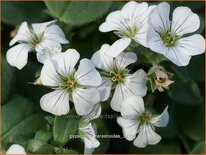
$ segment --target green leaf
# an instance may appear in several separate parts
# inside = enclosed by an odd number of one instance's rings
[[[53,132],[54,144],[58,146],[64,146],[70,139],[70,135],[74,135],[76,133],[78,125],[78,121],[65,116],[56,116],[54,121]]]
[[[16,97],[7,104],[5,104],[2,108],[2,141],[7,141],[5,140],[11,136],[33,134],[36,132],[40,129],[45,125],[45,122],[41,113],[37,113],[37,111],[34,105],[27,100],[21,97]]]
[[[148,145],[147,147],[143,148],[139,148],[135,147],[131,142],[129,149],[130,153],[135,154],[172,154],[170,153],[175,154],[179,154],[181,153],[181,149],[180,145],[177,141],[171,140],[169,141],[162,141],[159,143],[155,145]]]
[[[48,144],[44,141],[36,140],[30,140],[28,143],[27,150],[32,153],[40,153],[53,154],[54,152],[54,147]]]
[[[2,85],[1,89],[2,95],[2,103],[4,104],[8,99],[11,93],[14,88],[15,87],[11,87],[14,85],[15,78],[14,73],[14,69],[7,63],[6,59],[2,56],[2,76],[1,81]]]
[[[39,140],[48,142],[50,138],[51,140],[52,136],[52,133],[48,131],[41,130],[37,132],[34,138],[35,140]]]
[[[55,148],[55,153],[60,154],[78,154],[76,151],[62,148]]]
[[[191,154],[204,154],[205,152],[205,142],[204,141],[199,143],[193,148],[193,151],[192,149]]]
[[[178,128],[179,128],[181,133],[189,138],[194,141],[199,142],[204,140],[204,104],[198,105],[197,106],[185,105],[176,103],[175,106],[176,107],[175,112],[175,117],[177,124]]]
[[[174,101],[185,104],[190,105],[195,105],[200,104],[203,102],[203,98],[200,91],[199,87],[196,82],[192,80],[188,74],[187,70],[184,68],[180,68],[175,67],[171,68],[175,71],[174,78],[174,82],[171,86],[168,92],[168,94]]]
[[[60,21],[74,25],[80,25],[84,24],[89,23],[101,17],[108,11],[112,4],[112,2],[53,2],[45,1],[45,3],[52,15],[59,19]]]
[[[47,18],[48,15],[43,11],[46,9],[42,2],[13,2],[9,1],[11,2],[2,2],[2,19],[3,23],[4,23],[12,25],[19,25],[24,21],[31,22],[29,23],[36,22],[40,22],[45,21],[43,20]]]

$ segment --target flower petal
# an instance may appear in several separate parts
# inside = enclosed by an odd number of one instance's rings
[[[98,90],[100,94],[100,101],[105,101],[109,98],[111,91],[112,83],[110,79],[105,77],[102,77],[102,81],[101,85],[97,87]]]
[[[53,40],[62,44],[66,44],[70,42],[66,39],[66,38],[64,33],[59,26],[55,25],[51,25],[49,26],[45,29],[44,36],[45,39],[49,39]]]
[[[119,112],[120,112],[122,105],[122,103],[124,99],[126,94],[124,93],[124,89],[126,89],[122,86],[124,85],[117,85],[115,90],[110,104],[111,104],[111,108],[116,111]]]
[[[173,33],[174,33],[181,36],[182,35],[196,31],[200,26],[200,20],[198,15],[192,12],[190,8],[186,7],[177,7],[173,12],[173,16],[171,29]]]
[[[75,109],[78,115],[86,115],[90,113],[94,106],[94,105],[98,103],[100,99],[98,90],[95,88],[90,88],[84,89],[80,88],[76,88],[73,92],[72,94],[72,98],[74,103]]]
[[[6,152],[6,154],[26,154],[25,149],[20,145],[18,144],[14,144],[9,147],[9,148]]]
[[[157,133],[155,133],[151,127],[152,126],[146,125],[144,125],[140,127],[138,136],[137,137],[134,141],[133,144],[138,147],[143,148],[148,145],[154,145],[158,143],[160,143],[158,142],[162,139],[161,138]]]
[[[145,112],[144,103],[143,99],[141,98],[143,97],[137,96],[130,96],[126,98],[123,102],[121,110],[121,115],[126,119],[130,119],[137,120],[140,115]]]
[[[153,51],[157,53],[164,54],[166,54],[168,52],[168,48],[164,45],[162,40],[160,36],[157,32],[153,31],[155,30],[151,28],[148,29],[147,37],[147,41],[149,48]]]
[[[169,119],[168,106],[164,109],[164,110],[161,115],[156,116],[151,119],[150,122],[153,123],[154,126],[159,127],[163,127],[167,126]]]
[[[85,144],[85,147],[88,148],[97,148],[100,144],[98,140],[96,139],[96,135],[94,130],[90,122],[87,126],[80,128],[79,129],[83,132],[84,132],[85,135],[83,139]]]
[[[99,73],[95,68],[91,60],[87,59],[82,59],[80,62],[78,69],[75,74],[75,77],[78,83],[82,85],[93,86],[99,86],[101,83],[101,77]]]
[[[67,91],[63,90],[56,90],[43,96],[42,97],[40,100],[40,105],[42,109],[43,110],[50,113],[58,116],[65,115],[69,112],[70,108],[69,103],[69,95]]]
[[[122,127],[124,138],[125,138],[129,141],[131,141],[135,139],[138,129],[139,123],[137,120],[127,119],[126,119],[122,117],[118,117],[117,119],[117,123]]]
[[[45,58],[46,59],[49,59],[56,54],[61,52],[62,49],[60,44],[58,42],[51,40],[47,40],[49,39],[42,41],[39,45],[38,43],[35,49],[37,52],[37,58],[39,62],[44,63]]]
[[[109,49],[110,45],[106,44],[103,44],[100,49],[100,50],[94,53],[91,59],[91,60],[94,64],[96,67],[109,72],[111,71],[113,64],[113,58],[106,55],[105,52]]]
[[[181,51],[184,52],[185,55],[189,55],[192,56],[201,54],[205,52],[205,40],[202,36],[198,34],[194,34],[194,35],[188,37],[182,38],[178,40],[178,44],[181,48]]]
[[[178,66],[184,66],[188,65],[191,58],[191,56],[184,54],[184,50],[183,52],[180,47],[176,46],[178,47],[169,48],[169,50],[167,54],[165,54],[165,58],[166,57],[171,61]]]
[[[28,52],[32,49],[32,46],[28,44],[19,44],[11,48],[7,51],[6,56],[8,63],[12,66],[14,66],[18,68],[19,70],[23,68],[27,63],[28,56]]]
[[[113,11],[115,12],[111,12],[107,17],[105,22],[100,25],[99,30],[102,32],[107,32],[115,30],[121,30],[122,28],[121,21],[123,20],[122,17],[121,11]]]
[[[64,77],[68,77],[68,75],[72,74],[74,72],[74,68],[80,57],[79,53],[74,49],[68,49],[68,50],[62,53],[56,54],[52,57],[52,60],[54,64],[55,68],[58,73]]]
[[[54,20],[52,21],[40,23],[36,23],[32,24],[33,31],[37,34],[41,34],[44,33],[45,29],[46,31],[47,26],[51,25],[57,22],[55,21],[57,20]]]
[[[134,17],[134,13],[136,9],[136,8],[139,3],[138,3],[134,1],[129,1],[131,2],[128,2],[123,6],[121,10],[121,14],[122,14],[124,18],[132,18],[133,15]],[[139,11],[141,11],[140,9]]]
[[[16,35],[10,42],[9,45],[11,46],[15,44],[15,43],[19,41],[23,41],[30,42],[32,39],[32,35],[29,29],[27,22],[23,22],[20,26]]]
[[[131,52],[125,52],[127,53],[123,52],[121,53],[116,57],[115,58],[114,60],[117,67],[120,68],[124,69],[125,68],[129,65],[137,61],[137,57],[135,53]]]
[[[126,88],[126,92],[127,90],[129,94],[137,95],[138,96],[142,96],[142,97],[146,95],[147,89],[146,83],[147,81],[146,74],[144,70],[140,69],[138,70],[134,73],[133,74],[126,77],[125,78],[124,84]]]
[[[148,20],[150,25],[152,26],[155,31],[162,33],[164,33],[168,31],[170,27],[170,22],[169,18],[170,8],[169,4],[165,2],[163,2],[158,5],[157,6],[157,7],[152,10],[149,16],[149,20]]]
[[[82,117],[82,121],[86,122],[90,122],[92,120],[99,118],[99,117],[101,114],[101,106],[98,102],[96,105],[95,104],[92,110],[89,114]]]
[[[113,57],[115,57],[125,50],[129,45],[131,43],[131,39],[127,38],[122,38],[118,40],[113,43],[106,52],[106,55]]]
[[[56,71],[54,65],[51,60],[45,60],[44,63],[44,65],[41,71],[40,78],[43,85],[52,87],[56,87],[60,86],[61,81],[61,77],[59,75]]]

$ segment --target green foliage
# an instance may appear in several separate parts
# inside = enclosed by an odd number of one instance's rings
[[[34,138],[36,140],[44,141],[48,142],[52,137],[52,133],[48,131],[43,130],[39,130],[36,134]]]
[[[8,99],[10,95],[13,90],[12,85],[14,85],[15,79],[14,70],[7,62],[5,58],[5,57],[2,56],[2,72],[5,74],[2,74],[1,80],[2,86],[1,84],[2,100],[3,105]]]
[[[84,24],[89,23],[101,17],[108,11],[112,4],[112,2],[51,2],[45,1],[45,3],[49,10],[52,14],[54,16],[59,20],[63,22],[68,23],[74,25],[80,25]]]
[[[2,137],[1,137],[4,144],[4,141],[8,141],[7,139],[11,137],[12,136],[25,135],[29,134],[33,134],[43,127],[45,123],[43,120],[43,115],[40,113],[38,113],[35,106],[27,100],[21,97],[17,97],[13,99],[8,103],[6,104],[2,107],[3,114],[2,112]]]
[[[50,154],[54,153],[54,147],[48,144],[44,141],[36,140],[30,140],[28,143],[27,150],[32,153]]]
[[[78,154],[76,151],[62,148],[55,148],[55,153],[60,154]]]
[[[43,4],[44,3],[28,2],[13,2],[9,1],[11,2],[2,2],[2,20],[4,23],[16,26],[21,24],[24,20],[25,21],[33,23],[31,22],[40,22],[46,19],[47,18],[47,14],[44,13],[45,7]]]
[[[198,142],[200,142],[204,140],[204,104],[193,106],[188,105],[184,105],[176,103],[175,116],[177,124],[180,130],[178,131],[182,134],[186,136],[192,140]]]
[[[203,102],[203,98],[200,91],[199,87],[196,82],[192,80],[188,74],[187,70],[184,68],[180,68],[173,66],[172,67],[173,71],[175,72],[174,75],[174,84],[172,84],[170,89],[168,92],[169,96],[175,101],[177,101],[177,102],[191,105],[200,104]]]
[[[74,119],[70,119],[69,117],[65,116],[56,116],[54,121],[53,132],[54,144],[58,146],[63,146],[69,141],[70,137],[70,135],[74,135],[77,131],[77,129],[78,121]]]
[[[193,151],[192,149],[191,154],[204,154],[205,152],[205,142],[204,141],[199,143],[193,148]]]

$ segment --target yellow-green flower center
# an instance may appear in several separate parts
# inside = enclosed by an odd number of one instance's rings
[[[167,32],[163,34],[160,34],[160,36],[163,42],[166,47],[172,47],[176,45],[179,37],[174,34],[170,32]]]

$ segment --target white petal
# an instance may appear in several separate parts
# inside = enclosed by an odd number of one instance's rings
[[[78,115],[86,115],[90,113],[94,106],[94,105],[98,103],[100,99],[98,90],[95,88],[90,88],[84,89],[80,88],[76,88],[74,92],[73,90],[72,97],[74,103],[75,109]]]
[[[121,110],[121,115],[126,119],[130,119],[137,120],[140,115],[145,112],[144,103],[143,99],[141,98],[143,97],[137,96],[130,96],[126,98],[123,102]]]
[[[113,57],[115,57],[125,50],[129,45],[131,43],[131,39],[127,38],[122,38],[114,42],[106,52],[107,55]]]
[[[102,77],[102,81],[101,85],[97,87],[99,91],[100,95],[100,101],[106,101],[109,97],[111,93],[111,89],[112,85],[111,79],[104,77]]]
[[[45,39],[50,39],[60,43],[65,44],[69,43],[69,42],[66,38],[64,33],[59,26],[55,25],[51,25],[49,26],[45,29],[44,36]]]
[[[18,68],[18,69],[22,69],[27,63],[28,56],[28,52],[32,49],[32,46],[28,44],[19,44],[11,48],[7,51],[6,56],[8,63],[12,66],[14,66]]]
[[[103,44],[100,49],[100,50],[94,53],[91,59],[91,60],[94,64],[96,67],[109,72],[112,70],[113,62],[113,58],[106,55],[105,52],[109,49],[110,45],[106,44]]]
[[[183,52],[180,47],[176,46],[178,47],[170,48],[169,49],[169,50],[167,54],[165,54],[165,58],[166,57],[171,61],[178,66],[184,66],[188,65],[191,58],[191,56],[184,54],[184,50]]]
[[[205,52],[205,40],[202,36],[198,34],[194,34],[194,35],[188,37],[182,38],[179,40],[178,39],[178,44],[181,49],[182,52],[183,50],[184,54],[192,56],[201,54]]]
[[[79,53],[74,49],[68,49],[68,50],[62,53],[56,54],[52,57],[52,60],[55,65],[54,65],[56,69],[59,74],[65,77],[68,77],[68,75],[72,74],[74,70],[74,68],[80,57]]]
[[[52,87],[56,87],[60,86],[61,81],[61,77],[59,75],[56,71],[54,65],[51,60],[45,60],[43,68],[42,67],[40,78],[43,85]]]
[[[135,53],[131,52],[125,52],[127,53],[123,52],[121,53],[116,57],[115,57],[114,61],[115,59],[115,63],[118,68],[123,68],[123,69],[127,67],[129,65],[137,61],[137,57]]]
[[[102,32],[107,32],[115,30],[121,30],[122,28],[121,21],[123,20],[122,15],[120,11],[113,11],[115,12],[111,12],[107,17],[105,22],[100,25],[99,30]]]
[[[45,29],[46,31],[47,26],[51,25],[57,22],[55,21],[57,20],[55,20],[51,21],[42,23],[36,23],[32,24],[33,31],[37,34],[41,34],[44,33]]]
[[[69,93],[65,90],[56,90],[43,96],[40,100],[40,105],[42,109],[43,110],[50,113],[58,116],[65,115],[69,112],[70,109],[69,104]]]
[[[156,32],[151,28],[149,28],[148,31],[147,36],[147,40],[149,48],[153,51],[157,53],[164,54],[166,54],[168,52],[168,48],[164,45],[162,40],[159,34]]]
[[[83,139],[85,144],[85,147],[88,148],[97,148],[100,144],[98,140],[96,139],[96,135],[94,130],[90,122],[87,126],[80,128],[79,129],[84,132],[85,135]]]
[[[147,81],[146,74],[144,70],[140,69],[138,70],[134,73],[133,74],[126,77],[125,78],[124,84],[127,90],[125,91],[131,92],[128,94],[133,94],[138,96],[142,96],[142,97],[146,95],[147,89],[146,83]]]
[[[91,60],[87,59],[82,59],[80,62],[78,69],[75,74],[75,78],[79,84],[83,85],[92,86],[99,86],[101,83],[101,77],[99,73],[95,68]]]
[[[111,104],[111,108],[114,110],[118,112],[120,112],[122,105],[122,103],[124,99],[126,94],[124,94],[124,89],[126,89],[122,86],[124,85],[117,85],[115,90],[110,104]]]
[[[154,145],[158,143],[160,143],[158,142],[162,139],[161,138],[157,133],[155,133],[151,127],[152,126],[146,125],[144,125],[140,127],[138,136],[137,137],[134,141],[133,144],[138,147],[143,148],[148,145]]]
[[[124,138],[128,140],[129,141],[131,141],[135,139],[138,129],[139,123],[137,120],[127,119],[126,119],[122,117],[118,117],[117,119],[117,123],[122,127]]]
[[[149,28],[148,21],[148,17],[151,11],[152,10],[157,6],[153,5],[149,7],[146,4],[145,7],[145,11],[143,8],[142,13],[139,17],[138,15],[136,20],[139,21],[135,23],[137,23],[137,27],[139,28],[134,38],[135,41],[145,47],[148,47],[147,40],[148,26]],[[138,11],[140,10],[136,9],[137,14],[140,12]]]
[[[101,114],[101,106],[99,103],[95,105],[94,106],[92,110],[89,114],[82,117],[82,120],[85,122],[90,122],[92,120],[99,118],[99,117]]]
[[[182,35],[188,33],[194,32],[195,31],[199,28],[200,24],[200,20],[197,14],[193,13],[190,8],[186,7],[177,7],[173,12],[173,16],[171,29],[175,34]]]
[[[132,18],[132,17],[134,14],[135,10],[137,6],[137,2],[133,1],[129,1],[131,2],[128,2],[123,6],[121,10],[121,14],[122,14],[124,18]]]
[[[11,46],[15,44],[15,43],[19,41],[23,41],[30,42],[32,39],[32,35],[29,29],[27,22],[23,22],[20,26],[18,30],[17,35],[10,41],[9,45]]]
[[[61,52],[62,49],[60,44],[58,42],[51,40],[45,40],[40,43],[41,44],[36,45],[35,51],[36,49],[37,53],[37,58],[39,62],[44,63],[45,58],[46,59],[49,59],[56,54]]]
[[[168,106],[164,109],[164,110],[161,115],[156,116],[151,119],[150,122],[154,124],[152,125],[159,127],[163,127],[167,126],[169,119]]]
[[[25,149],[20,145],[18,144],[14,144],[9,147],[9,148],[6,152],[6,154],[26,154]]]
[[[157,6],[157,7],[152,10],[149,16],[149,24],[151,24],[154,30],[158,32],[165,33],[168,29],[169,31],[170,26],[169,15],[170,11],[170,7],[168,3],[164,2],[163,2],[158,5]]]

